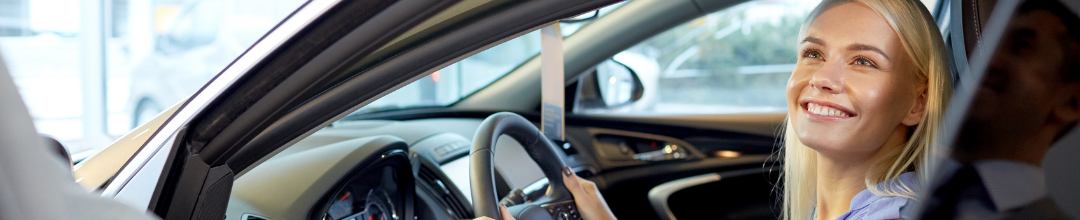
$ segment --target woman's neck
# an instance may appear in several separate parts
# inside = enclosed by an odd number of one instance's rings
[[[888,140],[877,150],[860,154],[848,152],[840,153],[825,153],[819,152],[817,156],[816,177],[816,220],[832,220],[849,211],[852,198],[867,187],[865,181],[869,170],[875,161],[894,149],[903,147],[906,137],[906,129],[896,129]]]
[[[870,160],[833,160],[819,154],[817,163],[816,204],[816,214],[818,220],[832,220],[845,213],[850,209],[850,202],[853,197],[866,188],[865,180],[866,174],[870,167]]]

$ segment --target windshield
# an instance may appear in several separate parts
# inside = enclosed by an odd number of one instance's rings
[[[488,49],[430,74],[399,89],[363,107],[353,114],[358,114],[430,107],[445,107],[454,103],[487,86],[539,54],[541,49],[539,29]],[[560,24],[561,30],[564,37],[568,37],[593,20],[589,19],[579,22],[564,22]],[[574,19],[605,15],[623,4],[619,3],[599,9],[598,13],[594,11],[580,15]]]

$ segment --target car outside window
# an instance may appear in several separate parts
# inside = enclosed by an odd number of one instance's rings
[[[798,32],[807,15],[819,4],[820,0],[759,0],[744,3],[705,15],[665,31],[614,56],[613,60],[626,66],[635,72],[641,81],[645,91],[640,99],[634,103],[608,108],[578,108],[575,113],[586,114],[719,114],[782,113],[786,111],[786,83],[795,65],[797,58],[796,45]],[[931,11],[936,10],[937,0],[920,0]]]
[[[614,56],[614,60],[627,66],[638,75],[645,90],[641,99],[631,104],[605,109],[581,109],[576,113],[591,114],[629,113],[694,114],[778,113],[786,111],[785,85],[796,61],[796,39],[800,27],[807,14],[820,2],[797,0],[751,1],[700,17],[672,28],[638,44]]]

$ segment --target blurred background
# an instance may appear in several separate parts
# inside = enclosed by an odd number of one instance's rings
[[[302,4],[303,0],[0,0],[0,51],[33,117],[38,132],[59,138],[77,158],[79,153],[91,153],[108,145],[121,135],[196,91],[263,35]]]

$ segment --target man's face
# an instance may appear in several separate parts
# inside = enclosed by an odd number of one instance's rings
[[[1064,88],[1060,71],[1064,53],[1058,36],[1065,36],[1067,31],[1062,20],[1052,13],[1044,10],[1036,10],[1022,13],[1011,21],[1004,39],[995,52],[988,70],[978,90],[961,135],[961,141],[975,141],[960,144],[974,144],[1011,143],[1007,139],[1016,139],[1020,137],[1029,137],[1040,129],[1049,119],[1051,110],[1060,98]]]

